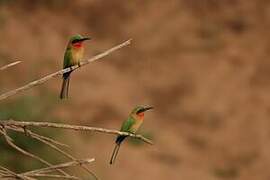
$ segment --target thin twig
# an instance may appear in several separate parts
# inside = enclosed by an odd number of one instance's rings
[[[23,128],[25,129],[20,128],[20,129],[16,127],[17,128],[6,126],[7,129],[9,129],[13,130],[17,132],[26,133],[24,132],[26,129],[27,133],[26,134],[30,136],[30,137],[39,141],[45,144],[58,151],[67,157],[69,157],[70,158],[65,151],[62,150],[55,145],[60,145],[62,146],[62,142],[61,145],[60,142],[54,140],[54,139],[43,136],[33,132],[30,130]],[[57,142],[57,144],[54,143]],[[70,156],[72,157],[71,154]],[[49,142],[48,140],[49,138]]]
[[[66,179],[72,179],[79,180],[81,179],[75,176],[65,176],[61,175],[47,174],[40,174],[36,173],[38,174],[29,175],[29,176],[34,177],[46,177],[51,178]]]
[[[83,165],[91,163],[95,161],[94,157],[90,159],[88,159],[80,160],[76,159],[73,161],[68,162],[59,164],[44,168],[34,170],[18,174],[15,173],[1,166],[1,168],[8,172],[6,175],[1,175],[0,177],[3,178],[16,178],[28,180],[32,180],[36,178],[33,177],[42,177],[68,179],[76,179],[76,180],[81,179],[75,176],[71,176],[57,175],[51,173],[60,169],[64,169],[77,166],[79,165]]]
[[[12,177],[17,179],[17,178],[25,180],[36,180],[33,178],[31,178],[23,175],[17,174],[14,172],[2,166],[0,166],[0,168],[4,170],[6,173],[7,174],[4,174],[0,175],[0,178],[10,178]]]
[[[124,42],[106,51],[91,58],[87,60],[80,62],[80,66],[76,65],[65,69],[63,69],[39,79],[31,82],[23,86],[13,90],[7,92],[1,95],[0,96],[0,101],[5,99],[18,93],[24,91],[33,87],[44,83],[50,79],[59,75],[63,75],[64,73],[69,72],[76,69],[86,65],[90,63],[98,60],[106,56],[115,51],[128,45],[131,43],[131,39],[129,40]]]
[[[50,143],[64,147],[70,148],[69,147],[69,146],[65,144],[60,142],[48,137],[44,136],[31,132],[30,135],[33,136],[34,136],[43,140],[49,143]]]
[[[17,61],[3,66],[1,68],[0,66],[0,71],[4,70],[8,68],[16,65],[20,63],[21,63],[21,61]]]
[[[62,170],[62,169],[75,166],[80,166],[89,172],[93,177],[97,179],[96,175],[89,170],[85,165],[87,163],[93,162],[95,158],[83,160],[79,160],[57,147],[58,143],[54,146],[54,140],[50,138],[49,137],[49,142],[48,142],[46,137],[35,133],[25,127],[9,126],[2,126],[1,130],[0,128],[0,133],[4,136],[9,145],[11,146],[22,153],[29,156],[29,154],[33,156],[36,156],[18,147],[13,147],[17,145],[11,143],[11,139],[6,132],[6,129],[11,130],[22,133],[43,143],[47,145],[61,153],[73,161],[56,165],[52,165],[48,164],[48,167],[43,168],[26,172],[25,173],[17,174],[1,166],[0,167],[0,177],[3,178],[16,178],[28,180],[35,180],[35,177],[46,177],[50,178],[67,179],[73,179],[77,180],[81,179],[75,176],[72,176],[66,173],[68,175],[63,175],[51,174],[55,171],[57,171],[66,172]]]
[[[55,150],[62,154],[68,158],[74,161],[77,159],[70,154],[66,152],[54,145],[48,142],[40,137],[42,135],[35,134],[37,133],[30,132],[32,137],[49,146]],[[96,175],[91,171],[83,164],[78,164],[91,175],[96,179],[98,179]]]
[[[20,129],[16,127],[17,128],[11,127],[9,128],[12,130],[26,134],[35,139],[47,145],[53,149],[57,151],[65,156],[71,160],[75,161],[77,159],[70,154],[64,151],[58,147],[56,145],[59,145],[59,141],[55,146],[55,140],[50,138],[49,137],[49,142],[47,137],[37,134],[28,129],[24,128],[20,128]],[[91,171],[83,164],[80,164],[80,166],[96,179],[98,179],[96,175]],[[6,126],[7,128],[9,127],[7,126]],[[62,143],[60,144],[61,146],[62,144]],[[25,132],[26,131],[28,132]]]
[[[44,136],[37,134],[33,132],[28,129],[26,129],[25,127],[23,128],[19,130],[20,129],[14,129],[13,127],[13,130],[17,130],[18,131],[23,132],[27,135],[33,136],[41,139],[49,143],[50,143],[64,147],[70,148],[69,147],[69,146],[63,143],[49,137]]]
[[[6,128],[2,128],[0,131],[0,132],[4,137],[4,138],[9,146],[11,146],[11,147],[25,155],[37,160],[42,163],[50,167],[51,166],[53,165],[43,159],[31,153],[26,151],[23,149],[19,147],[11,141],[11,138],[7,133],[5,129]],[[70,176],[70,175],[63,171],[59,169],[58,171],[62,174],[67,175],[65,176]]]
[[[57,128],[74,130],[79,131],[88,131],[104,133],[110,134],[123,135],[128,136],[139,139],[149,144],[153,145],[153,142],[150,140],[140,135],[124,132],[119,131],[115,130],[106,129],[102,128],[85,126],[73,125],[57,123],[43,122],[27,122],[23,121],[5,120],[1,120],[0,123],[0,125],[5,126],[15,126],[23,128],[24,127],[44,127]]]
[[[39,173],[46,173],[50,172],[55,171],[58,169],[63,169],[72,167],[77,166],[83,164],[88,164],[93,162],[96,160],[93,158],[89,159],[79,160],[76,160],[72,161],[56,165],[51,166],[49,167],[43,168],[36,170],[31,171],[24,173],[22,173],[22,175],[26,175],[28,176],[32,174]]]

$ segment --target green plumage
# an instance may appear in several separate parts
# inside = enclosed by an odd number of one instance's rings
[[[123,132],[136,133],[136,132],[140,127],[143,121],[144,117],[144,112],[153,108],[154,107],[150,107],[138,106],[137,107],[133,109],[133,110],[128,117],[122,124],[120,131]],[[118,135],[115,142],[116,144],[114,149],[110,160],[110,165],[111,163],[112,165],[116,158],[121,144],[127,136],[125,135]]]
[[[63,67],[64,69],[69,67],[72,66],[72,52],[71,47],[67,47],[66,52],[65,50],[64,58]]]
[[[136,120],[131,116],[129,116],[127,120],[123,122],[121,127],[120,131],[124,132],[128,132],[133,133],[131,128],[136,122]]]
[[[64,69],[80,63],[81,58],[82,60],[84,50],[83,47],[80,46],[80,42],[81,43],[86,40],[88,40],[91,38],[86,38],[80,35],[75,35],[71,37],[68,43],[64,56],[63,67]],[[61,99],[67,98],[68,96],[68,92],[70,79],[70,75],[72,71],[71,71],[64,74],[63,75],[63,81],[60,96]],[[78,46],[73,46],[77,43]]]
[[[77,42],[89,39],[90,38],[85,38],[82,36],[78,34],[73,36],[72,36],[69,41],[64,55],[64,59],[63,68],[67,68],[71,66],[75,65],[75,60],[73,58],[73,53],[75,53],[72,48],[72,46],[73,42]]]
[[[122,132],[136,133],[135,132],[132,128],[133,125],[136,124],[136,118],[135,120],[132,116],[132,113],[131,113],[126,121],[123,122],[120,130]],[[116,144],[111,157],[110,164],[114,164],[112,163],[114,162],[116,158],[121,144],[127,136],[123,135],[118,135],[115,142]]]
[[[68,98],[68,94],[70,79],[70,75],[72,71],[68,72],[64,74],[63,75],[63,80],[60,96],[61,99]],[[72,63],[72,50],[70,46],[70,43],[69,43],[65,52],[64,57],[63,65],[63,69],[70,67],[75,64]]]

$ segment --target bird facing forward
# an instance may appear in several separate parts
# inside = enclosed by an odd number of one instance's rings
[[[123,122],[120,130],[121,132],[136,133],[142,124],[144,120],[144,112],[148,111],[149,110],[154,108],[150,106],[136,106],[129,115],[127,119]],[[119,150],[121,144],[127,136],[125,135],[118,135],[115,142],[115,146],[110,160],[110,164],[113,164],[115,160]]]
[[[75,65],[79,65],[80,67],[80,61],[82,60],[84,52],[84,49],[83,42],[91,39],[88,37],[84,37],[78,34],[71,37],[69,41],[65,51],[64,58],[63,67],[64,69]],[[73,71],[69,71],[69,72],[63,74],[63,81],[60,96],[61,99],[68,98],[69,85],[70,81],[70,76],[72,72]]]

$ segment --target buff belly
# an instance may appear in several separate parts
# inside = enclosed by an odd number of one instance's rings
[[[75,65],[79,64],[79,63],[82,59],[83,58],[84,50],[85,49],[81,48],[79,49],[73,49],[72,56],[72,64]]]
[[[143,122],[143,120],[136,120],[136,122],[132,125],[131,130],[132,133],[137,133],[135,132],[139,129]]]

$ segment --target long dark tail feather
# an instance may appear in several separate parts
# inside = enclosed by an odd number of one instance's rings
[[[115,160],[119,150],[120,146],[119,144],[116,144],[113,150],[113,152],[110,160],[110,164],[113,164]]]
[[[69,87],[70,81],[70,76],[71,72],[66,72],[68,73],[63,74],[63,81],[60,95],[60,99],[63,99],[68,98]]]
[[[115,143],[116,143],[115,147],[114,147],[112,155],[110,160],[110,164],[113,164],[115,161],[119,150],[120,146],[123,141],[127,136],[118,136]]]

